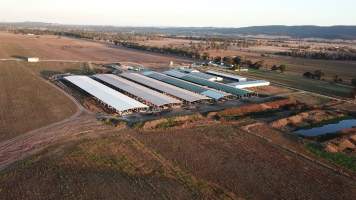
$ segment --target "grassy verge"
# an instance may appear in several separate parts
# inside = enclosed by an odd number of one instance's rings
[[[356,172],[356,158],[351,156],[349,156],[343,153],[330,153],[323,150],[322,146],[318,143],[308,143],[306,146],[307,149],[312,153],[320,157],[330,161],[338,165],[342,166],[355,172]]]
[[[157,125],[156,128],[163,129],[171,128],[177,126],[182,125],[183,123],[183,122],[175,120],[174,118],[168,118],[167,120]]]
[[[346,98],[350,97],[352,91],[352,87],[344,85],[336,84],[332,84],[328,82],[324,81],[309,79],[302,77],[303,76],[281,73],[277,73],[268,71],[258,70],[249,70],[249,72],[243,75],[250,75],[257,78],[266,79],[273,82],[282,84],[290,86],[295,88],[300,89],[325,95],[342,97],[346,97]]]

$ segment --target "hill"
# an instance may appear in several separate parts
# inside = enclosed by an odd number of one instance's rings
[[[75,25],[68,25],[51,23],[31,22],[20,22],[16,23],[0,23],[0,28],[44,28],[52,30],[84,30],[91,31],[114,32],[124,32],[147,33],[156,33],[172,35],[199,36],[223,36],[227,37],[238,36],[255,36],[259,35],[276,36],[285,36],[295,38],[311,38],[334,39],[356,40],[356,26],[285,26],[281,25],[263,26],[256,26],[237,28],[227,28],[205,27],[130,27],[108,26]]]

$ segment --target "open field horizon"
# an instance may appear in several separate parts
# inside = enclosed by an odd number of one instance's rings
[[[242,75],[247,80],[265,80],[269,85],[249,87],[243,95],[231,93],[242,90],[227,85],[227,79],[215,85],[194,84],[182,81],[196,90],[183,89],[161,83],[154,86],[140,82],[140,88],[150,88],[156,92],[183,101],[182,105],[171,105],[164,107],[147,106],[147,110],[140,112],[135,107],[126,113],[108,103],[81,87],[67,81],[65,77],[78,75],[95,82],[94,74],[109,74],[123,78],[122,73],[140,73],[142,79],[146,80],[140,68],[130,67],[136,64],[145,66],[144,70],[162,71],[173,67],[168,65],[172,60],[176,67],[202,61],[160,53],[126,48],[96,40],[78,39],[48,35],[14,34],[0,31],[0,199],[136,199],[316,199],[356,199],[356,161],[355,157],[356,141],[356,128],[344,129],[327,139],[316,137],[308,138],[295,134],[296,130],[320,126],[325,123],[355,118],[356,104],[351,95],[353,87],[349,84],[329,82],[335,72],[347,81],[356,75],[354,61],[332,61],[292,58],[276,56],[263,58],[267,64],[288,64],[287,72],[283,73],[264,68],[240,72],[218,66],[192,65],[203,74],[207,70],[214,70],[233,75]],[[126,78],[131,90],[120,85],[114,86],[98,80],[96,90],[100,92],[126,96],[125,102],[135,100],[148,105],[147,99],[132,91],[133,80]],[[261,53],[236,50],[210,51],[213,56],[243,56],[254,61],[262,58]],[[301,74],[306,70],[314,71],[320,69],[326,72],[326,80],[304,79]],[[214,100],[201,95],[208,90],[216,95],[220,92],[224,97]],[[39,62],[29,63],[23,57],[39,57]],[[186,45],[188,40],[178,40],[174,45]],[[124,64],[113,67],[103,66],[112,62]],[[188,102],[192,96],[201,96],[199,100]],[[169,87],[177,93],[160,89]]]

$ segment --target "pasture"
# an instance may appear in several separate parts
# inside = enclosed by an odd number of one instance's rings
[[[77,109],[75,104],[67,97],[52,85],[51,85],[42,79],[22,62],[14,62],[0,62],[0,140],[5,140],[30,131],[64,119],[74,114]]]

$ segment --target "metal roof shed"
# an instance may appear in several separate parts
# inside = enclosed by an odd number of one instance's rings
[[[211,98],[217,100],[230,96],[230,94],[229,94],[211,89],[186,81],[176,78],[167,75],[152,71],[148,71],[143,74],[151,78],[176,86],[186,90],[194,92]]]
[[[211,70],[207,71],[206,72],[206,73],[211,74],[218,76],[219,76],[230,79],[240,81],[238,82],[247,81],[247,78],[240,76],[231,74],[223,73]]]
[[[223,78],[216,76],[214,76],[209,74],[203,73],[199,71],[195,70],[190,72],[185,70],[179,69],[180,72],[182,72],[187,75],[191,75],[199,78],[205,79],[211,81],[223,81]]]
[[[178,71],[178,74],[175,70],[172,70],[164,72],[165,74],[178,78],[191,82],[201,85],[209,87],[217,90],[226,92],[239,97],[245,96],[251,94],[251,91],[244,90],[233,87],[234,86],[227,85],[220,83],[213,82],[187,74],[184,76],[182,76]]]
[[[112,74],[97,74],[99,75],[94,75],[94,77],[116,88],[141,99],[148,102],[153,105],[158,107],[177,104],[181,104],[182,102],[178,100],[158,92],[138,84]]]
[[[83,90],[88,93],[117,111],[117,112],[122,113],[127,112],[131,110],[142,109],[146,109],[149,107],[127,96],[108,87],[86,76],[69,76],[64,78],[66,80],[70,82]]]
[[[204,100],[208,100],[211,99],[202,95],[191,92],[177,87],[157,80],[150,78],[138,73],[121,73],[120,76],[146,86],[150,88],[154,89],[178,98],[191,103],[200,101]]]
[[[261,80],[256,80],[254,81],[237,82],[233,83],[227,84],[236,88],[242,89],[247,88],[256,87],[269,86],[270,84],[270,82],[269,81]]]

